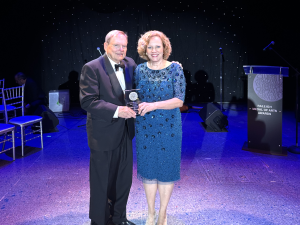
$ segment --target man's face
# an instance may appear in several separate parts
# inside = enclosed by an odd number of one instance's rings
[[[21,85],[25,84],[26,80],[19,78],[21,77],[15,76],[15,80],[17,84],[21,86]]]
[[[124,59],[126,55],[127,49],[127,39],[124,35],[120,34],[117,35],[111,38],[109,43],[105,42],[104,44],[104,48],[106,52],[110,59],[114,61],[116,63],[120,63],[120,61]]]

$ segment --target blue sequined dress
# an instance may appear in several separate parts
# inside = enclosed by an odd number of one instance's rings
[[[137,116],[136,121],[136,140],[137,166],[138,178],[141,180],[161,182],[173,182],[180,179],[181,146],[182,142],[182,132],[181,115],[179,107],[171,110],[157,110],[149,112],[144,116]],[[136,68],[134,78],[137,89],[140,89],[139,94],[139,99],[143,102],[153,102],[171,99],[175,97],[184,101],[186,84],[184,74],[182,68],[178,65],[174,63],[163,69],[159,70],[152,70],[147,67],[147,63],[143,63]]]

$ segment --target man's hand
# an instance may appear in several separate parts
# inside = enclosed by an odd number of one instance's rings
[[[136,118],[136,114],[133,110],[126,106],[119,106],[118,117],[125,118]]]
[[[25,102],[24,110],[24,114],[28,114],[29,108],[30,108],[30,104],[26,104]]]
[[[183,69],[182,64],[177,61],[172,61],[172,63],[176,63],[177,64]]]

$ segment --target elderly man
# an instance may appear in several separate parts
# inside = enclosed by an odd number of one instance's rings
[[[91,220],[91,224],[106,225],[135,225],[126,219],[126,206],[132,182],[132,167],[133,163],[132,148],[132,140],[134,136],[134,120],[136,113],[131,109],[126,106],[124,98],[124,90],[132,89],[132,85],[133,73],[136,67],[134,60],[126,56],[128,37],[123,31],[113,30],[106,35],[104,46],[106,53],[99,58],[89,62],[83,66],[80,81],[80,99],[81,107],[87,111],[87,128],[88,142],[90,149],[90,210],[89,215]],[[109,208],[108,199],[113,203]]]

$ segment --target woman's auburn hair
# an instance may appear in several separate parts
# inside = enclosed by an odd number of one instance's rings
[[[163,46],[163,59],[167,60],[169,57],[171,53],[172,49],[171,44],[168,37],[163,33],[159,31],[153,30],[154,31],[149,31],[142,35],[138,42],[138,46],[137,48],[139,56],[144,59],[148,61],[150,61],[150,60],[146,54],[147,47],[151,38],[155,36],[157,36],[162,40]]]

